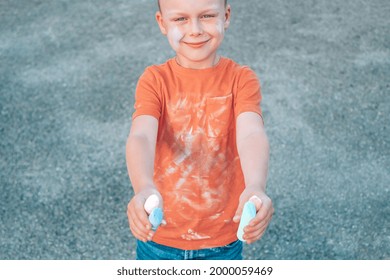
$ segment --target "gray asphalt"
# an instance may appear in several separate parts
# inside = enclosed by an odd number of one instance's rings
[[[135,255],[135,241],[128,228],[125,209],[132,192],[125,165],[125,141],[130,128],[135,85],[139,76],[147,65],[163,62],[174,54],[154,23],[155,1],[110,0],[106,1],[78,1],[0,0],[0,255],[0,259],[133,259]],[[390,259],[390,34],[390,3],[386,0],[270,1],[232,0],[232,23],[219,53],[254,68],[262,82],[264,116],[271,147],[271,154],[268,190],[275,206],[274,219],[262,240],[244,249],[245,259]]]

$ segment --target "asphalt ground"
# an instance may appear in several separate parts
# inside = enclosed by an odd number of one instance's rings
[[[165,38],[160,34],[154,19],[155,1],[138,0],[80,1],[0,0],[0,259],[135,259],[135,241],[129,230],[125,210],[132,193],[125,162],[125,143],[130,128],[135,85],[139,76],[147,65],[163,62],[173,55]],[[230,0],[232,7],[232,22],[219,53],[254,68],[262,83],[264,118],[271,146],[271,152],[268,192],[274,203],[275,213],[272,223],[262,239],[244,249],[245,259],[390,259],[390,34],[390,2],[386,0],[348,0],[246,1]]]

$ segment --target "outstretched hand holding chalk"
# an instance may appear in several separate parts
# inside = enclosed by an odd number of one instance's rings
[[[144,190],[135,195],[130,201],[128,205],[127,214],[131,231],[136,238],[144,242],[152,240],[155,231],[161,223],[163,225],[166,223],[163,219],[162,204],[162,198],[160,194],[154,189],[147,189],[149,190]]]
[[[274,211],[271,200],[265,193],[261,192],[250,192],[250,190],[245,190],[241,196],[239,204],[233,221],[237,223],[240,222],[239,229],[238,227],[237,237],[242,241],[244,241],[248,244],[250,244],[261,238],[265,231],[272,217]]]

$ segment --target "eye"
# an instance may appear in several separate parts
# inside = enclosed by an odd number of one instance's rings
[[[178,22],[182,22],[186,20],[186,18],[184,17],[178,17],[180,18],[175,18],[174,21]]]
[[[216,16],[212,14],[205,14],[207,15],[203,15],[202,18],[209,19],[209,18],[213,18]]]

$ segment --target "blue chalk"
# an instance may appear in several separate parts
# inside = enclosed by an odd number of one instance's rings
[[[243,238],[244,233],[244,229],[249,223],[256,215],[256,208],[253,202],[249,201],[245,203],[241,217],[239,227],[237,233],[237,235],[238,239],[244,242],[246,241]]]
[[[162,221],[163,217],[163,213],[161,208],[154,208],[150,214],[149,216],[149,220],[152,225],[152,229],[155,230],[158,228]]]

